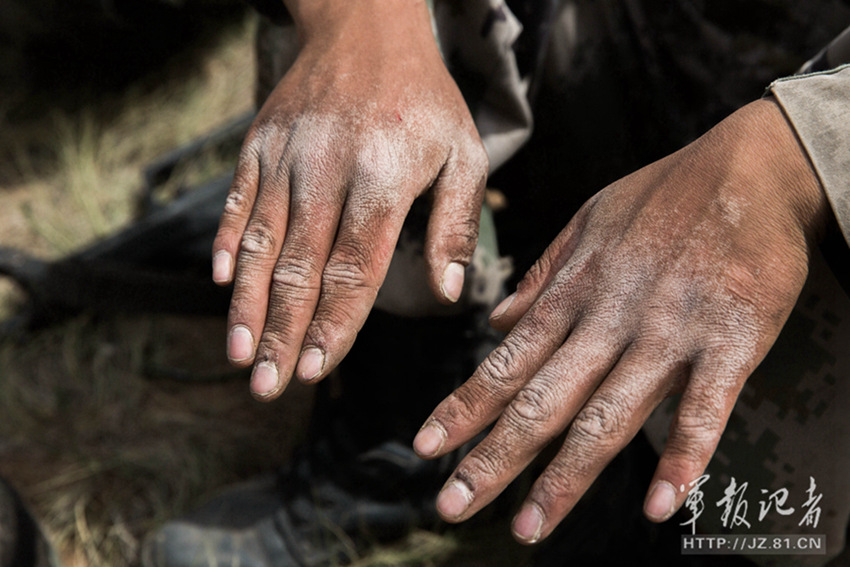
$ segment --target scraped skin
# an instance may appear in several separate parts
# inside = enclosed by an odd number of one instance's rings
[[[437,407],[413,443],[424,457],[437,457],[457,448],[495,421],[494,429],[457,467],[436,501],[439,512],[447,521],[464,521],[491,501],[552,441],[567,432],[558,453],[534,484],[513,523],[514,536],[524,544],[543,540],[569,512],[604,467],[636,434],[653,409],[672,392],[683,393],[669,438],[648,491],[643,513],[653,521],[665,521],[683,504],[687,492],[678,490],[702,474],[714,451],[743,384],[773,344],[794,305],[807,276],[809,252],[831,214],[815,174],[780,108],[770,99],[748,104],[688,147],[609,186],[586,203],[521,282],[516,293],[493,311],[491,324],[510,333],[468,380]]]
[[[228,356],[235,365],[255,365],[250,389],[257,398],[271,400],[281,393],[293,374],[305,381],[316,381],[327,375],[349,350],[373,303],[384,278],[405,217],[414,199],[430,189],[432,205],[425,250],[430,285],[437,298],[446,304],[458,300],[463,284],[464,270],[474,251],[488,160],[466,105],[443,63],[432,34],[427,6],[423,0],[293,0],[285,2],[297,24],[301,49],[296,62],[265,103],[245,141],[213,249],[213,278],[219,284],[235,283],[229,318]]]

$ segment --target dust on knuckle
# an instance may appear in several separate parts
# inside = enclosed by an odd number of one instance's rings
[[[620,436],[625,433],[628,422],[628,418],[621,402],[612,397],[599,395],[597,392],[587,403],[574,419],[571,429],[571,434],[581,443],[605,447],[616,444]]]
[[[258,359],[262,358],[269,359],[276,358],[276,354],[284,350],[290,346],[290,340],[288,340],[285,331],[287,322],[276,318],[272,318],[268,321],[257,349]]]
[[[264,149],[267,145],[266,139],[267,138],[252,128],[246,135],[240,150],[238,158],[237,176],[246,170],[242,166],[250,164],[255,164],[259,162],[262,156]]]
[[[379,142],[359,148],[354,155],[354,176],[358,184],[368,187],[386,187],[394,181],[398,181],[400,173],[398,156],[399,150],[390,144]]]
[[[267,351],[280,352],[287,350],[291,351],[295,349],[300,350],[304,337],[300,332],[296,332],[299,315],[299,310],[287,308],[291,305],[278,305],[277,308],[271,308],[268,313],[258,349],[258,353]]]
[[[332,350],[341,349],[347,344],[353,343],[359,330],[361,323],[352,312],[351,298],[347,294],[329,293],[327,289],[323,287],[322,293],[317,310],[306,334],[306,341],[312,344]]]
[[[247,228],[243,234],[240,245],[240,251],[249,255],[259,257],[266,258],[274,255],[277,249],[277,239],[271,228],[261,223],[254,223]]]
[[[315,292],[319,290],[321,278],[320,273],[320,269],[315,266],[315,263],[302,256],[293,256],[280,259],[274,269],[272,275],[272,285],[278,289],[295,290],[299,290],[307,292]]]
[[[244,181],[235,180],[225,200],[224,211],[225,215],[232,215],[239,216],[247,214],[251,210],[252,203],[248,196]]]
[[[272,141],[286,134],[287,121],[283,120],[281,116],[272,114],[261,114],[254,122],[246,135],[242,148],[241,155],[251,155],[259,157]]]
[[[724,267],[722,271],[722,282],[723,290],[737,301],[745,305],[759,305],[759,295],[760,283],[757,277],[750,268],[740,263],[730,263],[730,265]]]
[[[520,349],[513,341],[508,338],[488,355],[482,364],[481,369],[485,378],[491,385],[501,389],[511,385],[516,378],[522,365],[522,355]]]
[[[240,152],[240,157],[257,156],[264,146],[265,140],[271,135],[275,133],[273,129],[274,123],[268,118],[257,118],[246,133]]]
[[[509,405],[506,411],[506,416],[515,427],[521,429],[530,434],[542,424],[547,424],[555,415],[555,406],[551,393],[540,386],[528,384],[518,392],[514,399]]]
[[[684,345],[686,332],[677,324],[672,316],[663,314],[651,317],[647,317],[645,321],[639,322],[639,334],[635,342],[644,353],[651,353],[652,359],[656,364],[663,366],[684,366],[688,360],[688,353]]]
[[[324,283],[335,288],[350,288],[357,289],[377,287],[374,283],[373,271],[371,267],[372,263],[372,258],[365,246],[341,242],[336,244],[336,250],[324,270],[323,279]]]
[[[321,318],[314,319],[309,326],[305,334],[305,342],[319,347],[326,351],[335,349],[343,342],[343,338],[338,329],[342,326],[342,322],[336,322],[334,317],[325,315]]]

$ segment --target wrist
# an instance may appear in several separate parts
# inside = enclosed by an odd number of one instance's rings
[[[429,11],[425,0],[283,0],[295,23],[302,46],[312,44],[337,40],[344,36],[368,43],[381,37],[395,36],[400,39],[427,38],[433,41]]]
[[[817,243],[823,236],[831,214],[826,195],[815,170],[793,127],[780,107],[772,97],[751,102],[722,122],[724,128],[718,129],[722,138],[720,147],[732,151],[731,155],[727,154],[725,160],[719,159],[718,164],[724,161],[748,183],[745,190],[757,193],[754,197],[768,207],[781,208],[785,213],[781,215],[789,224],[788,231],[796,227],[810,245]]]
[[[810,242],[817,242],[822,239],[832,214],[826,194],[815,169],[793,126],[775,99],[769,97],[750,104],[756,107],[761,150],[765,152],[766,167],[773,173],[772,179],[777,191],[782,194]]]

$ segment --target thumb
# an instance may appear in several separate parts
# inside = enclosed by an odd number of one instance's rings
[[[574,253],[579,243],[591,209],[599,194],[582,207],[548,247],[526,274],[517,286],[517,291],[505,298],[493,311],[490,316],[490,325],[500,331],[507,332],[519,321],[545,290]]]

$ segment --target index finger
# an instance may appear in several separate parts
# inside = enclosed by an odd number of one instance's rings
[[[232,283],[240,241],[247,225],[257,195],[260,178],[259,156],[251,143],[245,143],[241,151],[219,224],[212,251],[213,264],[212,277],[215,284],[226,285]]]

